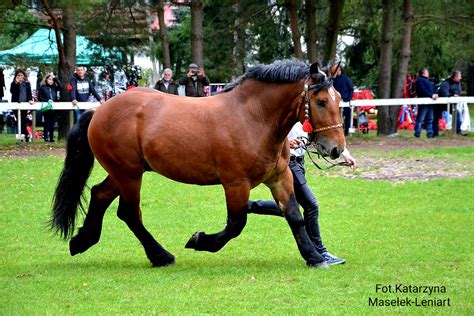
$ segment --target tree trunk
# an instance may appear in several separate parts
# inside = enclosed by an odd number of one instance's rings
[[[301,46],[301,40],[300,42],[301,34],[299,28],[298,21],[297,4],[297,0],[287,0],[286,3],[288,11],[290,24],[290,29],[291,31],[294,48],[295,59],[296,58],[300,60],[303,60],[303,54]]]
[[[164,68],[171,68],[171,62],[168,36],[165,22],[164,7],[165,1],[163,0],[158,0],[158,5],[157,9],[159,22],[159,34],[160,36],[163,53],[163,64]]]
[[[413,12],[412,0],[403,0],[403,10],[402,17],[404,28],[404,32],[401,41],[400,54],[398,60],[398,68],[396,77],[393,86],[392,97],[397,98],[403,97],[403,90],[406,77],[411,54],[411,40],[412,34]]]
[[[202,0],[191,0],[191,19],[192,27],[191,34],[192,58],[193,58],[192,62],[196,63],[200,67],[204,67],[203,52],[203,4]]]
[[[345,0],[330,0],[329,22],[326,33],[325,50],[325,57],[328,64],[332,64],[335,62],[337,43],[337,39],[342,18],[344,4]]]
[[[383,6],[383,16],[381,36],[380,47],[379,70],[377,94],[378,98],[390,98],[390,89],[392,68],[393,40],[393,12],[394,0],[382,0]],[[390,119],[389,111],[388,107],[382,106],[378,108],[377,122],[378,126],[378,135],[389,135],[391,132],[391,127],[392,123]]]
[[[412,25],[413,21],[413,9],[412,0],[403,0],[403,9],[402,18],[404,27],[404,31],[401,43],[400,54],[398,60],[398,67],[391,94],[393,98],[402,98],[406,77],[408,70],[408,65],[410,60],[411,50]],[[391,126],[391,133],[393,134],[397,132],[398,124],[397,120],[400,106],[389,106],[389,114],[392,125]]]
[[[59,76],[63,86],[62,96],[61,100],[66,101],[70,101],[69,92],[65,90],[67,85],[74,72],[76,61],[76,27],[74,9],[67,7],[62,8],[63,18],[63,38],[65,58],[64,62],[59,64]],[[58,118],[58,139],[65,139],[71,127],[70,124],[71,111],[60,111],[60,114]]]
[[[76,61],[76,29],[74,13],[73,9],[66,6],[62,7],[62,27],[58,19],[51,10],[47,0],[40,0],[48,16],[51,18],[56,37],[59,60],[58,67],[58,75],[59,79],[63,85],[63,89],[60,94],[60,101],[69,101],[69,96],[66,87],[74,72],[74,68]],[[65,139],[71,127],[70,124],[70,111],[60,110],[62,111],[57,111],[58,125],[58,139],[60,140]],[[61,41],[61,28],[63,31],[63,41]]]
[[[233,36],[234,40],[233,55],[233,67],[235,71],[233,75],[239,75],[245,71],[245,67],[244,63],[245,59],[245,29],[246,25],[243,25],[243,21],[242,17],[243,15],[244,9],[243,5],[241,1],[235,1],[234,8],[236,18],[234,22],[234,29]]]
[[[317,36],[316,33],[316,0],[305,0],[306,22],[306,31],[307,57],[310,63],[318,62]]]

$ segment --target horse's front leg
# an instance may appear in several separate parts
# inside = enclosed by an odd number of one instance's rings
[[[226,227],[220,232],[213,234],[209,234],[199,231],[194,234],[187,243],[185,247],[201,251],[216,252],[223,248],[228,241],[238,236],[246,225],[247,217],[248,201],[250,190],[249,184],[244,183],[224,185],[228,215]]]
[[[325,260],[317,251],[307,233],[304,221],[299,209],[294,192],[293,185],[293,180],[291,172],[288,167],[280,179],[266,184],[271,190],[273,196],[284,215],[291,229],[297,244],[299,251],[309,267],[322,267],[327,268],[329,267]]]

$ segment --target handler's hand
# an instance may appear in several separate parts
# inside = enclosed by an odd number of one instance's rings
[[[72,104],[75,105],[77,105],[78,101],[76,100],[72,100]]]
[[[302,140],[298,139],[291,139],[293,140],[289,140],[289,144],[291,149],[295,149],[299,147],[302,142]]]
[[[349,155],[344,156],[344,158],[345,162],[349,163],[351,168],[354,173],[357,167],[357,164],[355,159],[349,154]]]

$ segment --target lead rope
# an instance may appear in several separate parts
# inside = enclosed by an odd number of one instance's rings
[[[314,151],[309,150],[310,144],[312,143],[310,143],[308,138],[303,136],[301,138],[306,140],[307,141],[309,145],[308,145],[304,143],[299,146],[304,149],[307,153],[310,159],[314,166],[320,170],[327,170],[337,166],[351,166],[351,164],[347,162],[340,162],[334,163],[330,161],[324,156],[323,156],[317,151],[318,150]],[[329,166],[325,167],[321,167],[316,163],[311,155],[312,154],[316,154],[320,160],[322,157],[326,162],[330,164]]]

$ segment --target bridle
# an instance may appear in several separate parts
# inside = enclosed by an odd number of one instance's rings
[[[309,78],[307,78],[304,85],[304,89],[301,94],[305,110],[305,120],[308,121],[311,130],[309,130],[306,132],[315,133],[320,132],[332,129],[338,128],[342,128],[342,123],[335,124],[318,128],[314,126],[311,120],[310,106],[309,97],[309,91],[311,90],[314,94],[318,92],[323,89],[328,89],[332,86],[333,82],[332,77],[320,83],[309,85]]]
[[[303,138],[308,142],[304,143],[303,141],[299,147],[303,148],[307,153],[310,159],[314,166],[320,170],[327,170],[337,166],[351,166],[351,164],[345,161],[344,162],[340,162],[334,163],[330,161],[324,156],[319,153],[319,149],[317,148],[316,147],[316,151],[309,150],[309,148],[312,144],[311,143],[307,137],[301,137]],[[320,158],[322,157],[326,162],[330,164],[329,166],[325,167],[321,167],[316,163],[311,155],[311,154],[315,154]]]
[[[309,93],[310,89],[313,93],[317,93],[323,89],[328,89],[332,87],[333,81],[332,77],[320,83],[309,85],[309,78],[306,79],[303,92],[301,94],[305,110],[305,123],[308,122],[311,128],[311,133],[315,133],[333,129],[338,128],[342,128],[342,123],[341,123],[315,128],[312,123],[311,119],[309,97]],[[350,166],[349,162],[343,162],[333,163],[324,156],[320,154],[318,146],[315,151],[308,150],[311,145],[307,137],[303,137],[307,142],[302,142],[301,146],[308,154],[308,156],[313,164],[320,170],[327,170],[334,167],[339,166]],[[329,163],[330,165],[324,168],[319,166],[314,160],[311,154],[317,154],[319,159],[322,157],[325,161]]]

